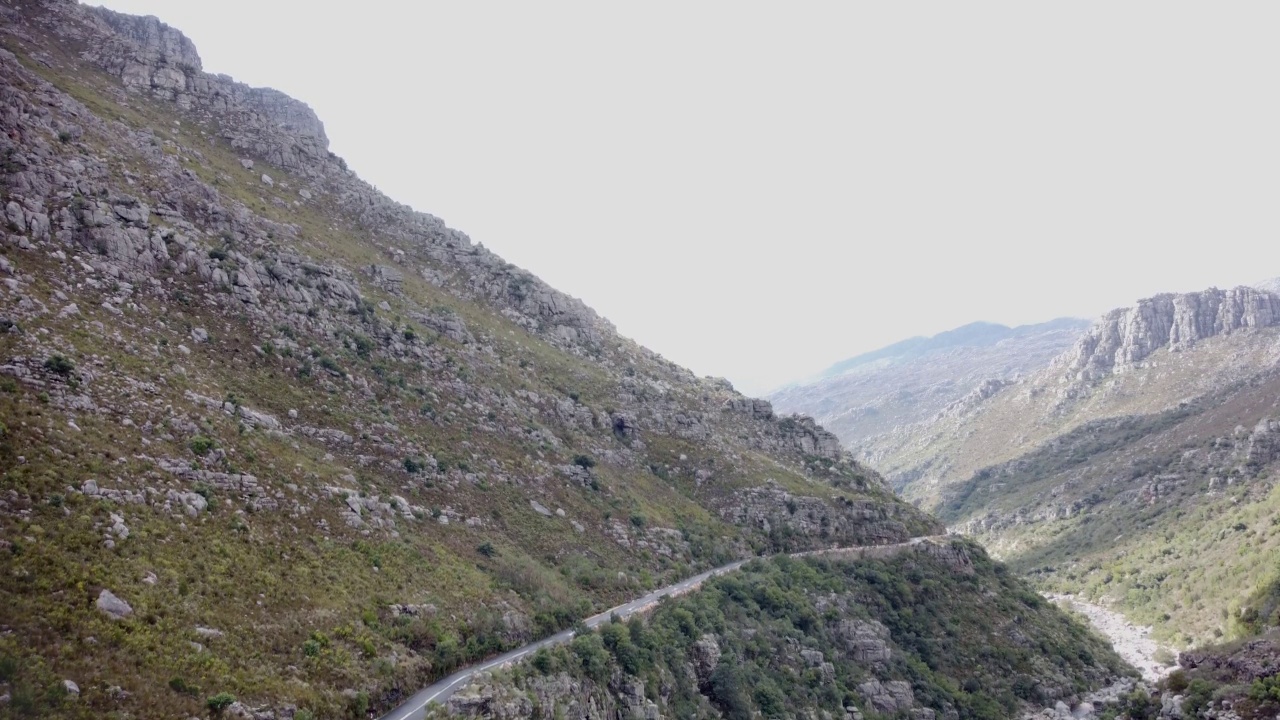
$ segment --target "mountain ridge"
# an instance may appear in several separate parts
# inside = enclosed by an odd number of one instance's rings
[[[132,18],[63,0],[0,4],[0,300],[0,572],[6,631],[0,634],[1,717],[248,716],[263,719],[367,717],[461,667],[563,630],[590,614],[732,559],[851,545],[889,545],[942,531],[938,521],[894,497],[881,475],[861,464],[811,417],[779,415],[768,401],[744,397],[721,379],[700,378],[616,333],[607,320],[431,216],[384,197],[329,151],[319,118],[288,96],[204,73],[191,41],[154,18]],[[1052,693],[1071,694],[1125,668],[1080,629],[971,547],[910,564],[806,570],[788,582],[797,601],[863,571],[869,597],[911,598],[913,582],[934,602],[939,584],[963,576],[962,556],[982,565],[984,576],[947,596],[965,600],[966,613],[941,622],[884,612],[892,624],[867,642],[884,655],[890,630],[907,650],[881,669],[838,657],[821,700],[855,708],[992,715]],[[621,624],[583,641],[581,666],[618,699],[657,695],[685,658],[645,659],[617,642]],[[1001,651],[1027,660],[1025,678],[1000,678],[978,640],[994,614],[1025,606],[1036,615]],[[917,637],[945,627],[964,632],[946,643],[987,661],[920,675]],[[780,694],[705,699],[689,686],[683,699],[701,706],[774,707]],[[808,612],[778,633],[839,632],[839,620]],[[781,597],[772,575],[752,581],[764,602]],[[1059,653],[1041,663],[1027,650],[1043,640]],[[787,690],[815,702],[809,685],[787,682]],[[576,718],[603,716],[568,699]],[[794,676],[791,655],[770,673]],[[721,627],[712,616],[690,626]]]
[[[1087,321],[1061,317],[1049,322],[1012,328],[991,323],[975,323],[930,337],[909,339],[838,363],[816,379],[784,388],[768,396],[783,411],[809,414],[840,437],[845,446],[861,451],[868,442],[899,427],[927,420],[976,393],[990,392],[991,385],[999,385],[1039,369],[1068,347],[1088,325]]]
[[[321,716],[361,715],[462,664],[564,627],[593,610],[696,568],[772,550],[892,542],[938,530],[937,522],[894,499],[877,474],[859,464],[811,419],[779,416],[767,402],[743,397],[723,381],[701,378],[624,338],[590,308],[501,259],[436,218],[384,197],[329,152],[321,121],[298,101],[203,72],[193,44],[162,23],[59,0],[0,6],[0,202],[3,213],[0,396],[0,467],[7,483],[0,505],[7,618],[0,655],[15,713],[97,716],[119,712],[189,716],[234,694],[286,716],[299,705]],[[61,691],[64,679],[81,689],[74,698]]]
[[[892,359],[915,356],[933,351],[958,347],[982,347],[1007,339],[1087,324],[1086,320],[1064,316],[1046,322],[1012,326],[982,321],[977,321],[930,336],[916,336],[837,362],[820,373],[817,377],[826,378],[833,377],[859,366],[883,359]]]

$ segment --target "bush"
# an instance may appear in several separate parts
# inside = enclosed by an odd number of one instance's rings
[[[596,466],[596,461],[588,455],[582,454],[577,454],[573,459],[573,464],[584,469],[589,469]]]
[[[213,439],[199,435],[192,438],[189,444],[191,451],[198,456],[203,456],[216,447],[216,443]]]
[[[1148,720],[1156,717],[1159,713],[1160,707],[1159,703],[1154,701],[1149,694],[1139,689],[1135,689],[1122,700],[1122,708],[1131,720]]]
[[[55,354],[47,359],[44,364],[44,368],[49,371],[64,376],[68,376],[75,370],[75,366],[73,362],[64,356],[59,354]]]
[[[360,357],[365,358],[369,356],[374,347],[373,342],[366,336],[358,334],[353,334],[352,339],[356,352]]]
[[[232,704],[236,702],[235,696],[225,691],[208,698],[206,705],[213,713],[220,713]]]
[[[360,691],[350,700],[349,708],[350,716],[354,718],[364,718],[368,716],[369,702],[368,692]]]
[[[477,547],[477,552],[486,557],[490,558],[494,557],[498,554],[496,548],[489,542],[485,542]]]
[[[607,680],[609,676],[609,654],[599,633],[588,634],[575,636],[570,646],[573,653],[577,657],[586,676],[600,682]]]
[[[1207,707],[1213,696],[1215,688],[1211,683],[1202,679],[1194,679],[1188,685],[1184,693],[1184,703],[1183,707],[1184,717],[1195,717],[1199,715],[1199,711]]]
[[[1280,674],[1269,677],[1257,679],[1252,684],[1249,691],[1249,697],[1258,702],[1280,702]]]
[[[1187,689],[1189,682],[1186,672],[1182,668],[1172,672],[1162,681],[1163,689],[1173,695],[1180,694]]]
[[[411,474],[415,474],[419,472],[423,469],[423,465],[417,460],[407,456],[403,461],[403,466],[405,470]]]

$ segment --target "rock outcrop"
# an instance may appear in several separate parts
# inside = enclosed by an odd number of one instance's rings
[[[1135,307],[1113,310],[1088,330],[1058,362],[1070,379],[1091,380],[1130,368],[1160,349],[1182,350],[1208,338],[1244,330],[1280,325],[1280,297],[1252,287],[1238,287],[1230,290],[1211,289],[1191,294],[1164,294],[1141,300]]]
[[[720,507],[720,516],[737,525],[759,528],[763,533],[785,538],[792,538],[806,544],[814,542],[844,546],[897,543],[907,539],[912,533],[898,513],[876,502],[844,502],[833,505],[821,498],[792,494],[775,483],[738,491]]]

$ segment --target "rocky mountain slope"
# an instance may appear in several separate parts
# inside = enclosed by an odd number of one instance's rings
[[[456,230],[381,195],[329,152],[321,120],[298,100],[204,72],[191,41],[154,18],[130,17],[64,0],[0,1],[0,329],[0,604],[0,717],[183,717],[204,713],[260,717],[365,717],[459,666],[564,627],[587,614],[732,558],[822,547],[888,543],[940,531],[937,521],[896,499],[880,477],[844,452],[836,438],[807,417],[778,416],[768,402],[743,397],[722,380],[699,378],[628,340],[589,308],[500,259]]]
[[[1127,612],[1136,622],[1156,626],[1156,637],[1184,646],[1260,629],[1248,623],[1252,599],[1280,570],[1271,558],[1280,544],[1280,530],[1272,520],[1280,500],[1273,481],[1280,463],[1280,298],[1263,290],[1243,287],[1180,295],[1161,295],[1108,314],[1044,371],[1003,388],[973,407],[901,430],[877,449],[877,457],[906,496],[938,513],[951,526],[978,537],[993,552],[1039,580],[1043,588],[1079,594]]]
[[[1013,328],[991,323],[975,323],[927,338],[917,337],[837,363],[813,379],[784,388],[769,396],[779,411],[809,414],[855,451],[898,427],[925,421],[946,409],[993,391],[1004,383],[1039,370],[1064,351],[1090,326],[1088,321],[1066,318]]]

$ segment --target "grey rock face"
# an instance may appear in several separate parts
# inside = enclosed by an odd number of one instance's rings
[[[724,503],[719,512],[722,517],[736,524],[760,528],[766,534],[777,528],[786,528],[794,535],[804,538],[825,540],[829,544],[845,546],[896,543],[907,539],[909,533],[904,525],[894,517],[895,512],[884,504],[850,502],[830,503],[821,498],[795,495],[774,484],[741,490]]]
[[[185,109],[196,108],[217,111],[239,112],[239,122],[228,138],[234,147],[245,149],[285,167],[300,168],[306,159],[321,159],[327,154],[328,141],[322,123],[308,106],[275,90],[249,87],[222,75],[210,75],[203,72],[201,60],[192,42],[179,31],[164,24],[154,17],[129,16],[99,7],[87,7],[87,13],[103,25],[85,57],[119,78],[127,88],[173,101]]]
[[[1248,683],[1258,679],[1274,675],[1280,671],[1280,646],[1265,637],[1249,641],[1233,652],[1223,653],[1212,648],[1206,649],[1193,649],[1180,653],[1178,660],[1180,666],[1190,669],[1203,668],[1209,669],[1222,673],[1228,673],[1239,682]]]
[[[880,682],[879,680],[873,680],[862,683],[858,687],[859,693],[864,697],[871,708],[880,713],[889,714],[910,709],[915,703],[914,695],[910,683],[903,681]]]
[[[124,619],[132,615],[133,611],[132,607],[126,602],[107,589],[103,589],[100,593],[95,603],[97,609],[104,613],[113,619],[118,620]]]
[[[882,624],[874,620],[866,621],[846,619],[841,621],[837,627],[837,633],[852,658],[861,665],[874,665],[886,663],[891,659],[892,653],[889,643],[889,630]]]
[[[1271,327],[1280,324],[1280,296],[1251,287],[1238,287],[1230,290],[1213,289],[1191,294],[1164,294],[1142,300],[1134,307],[1112,311],[1090,329],[1060,361],[1068,375],[1074,379],[1091,380],[1133,366],[1160,349],[1179,350],[1211,337],[1249,329]]]
[[[1280,458],[1280,421],[1273,419],[1263,418],[1254,428],[1249,437],[1246,452],[1246,463],[1253,468],[1260,468]]]
[[[707,634],[702,636],[693,646],[691,654],[695,673],[700,682],[705,683],[720,663],[721,649],[714,635]]]
[[[621,717],[630,717],[607,692],[588,681],[580,681],[562,673],[554,676],[540,676],[527,679],[528,688],[518,689],[506,683],[493,682],[487,674],[481,674],[463,690],[450,697],[447,706],[450,715],[491,718],[498,720],[563,717],[578,720],[603,720]]]

